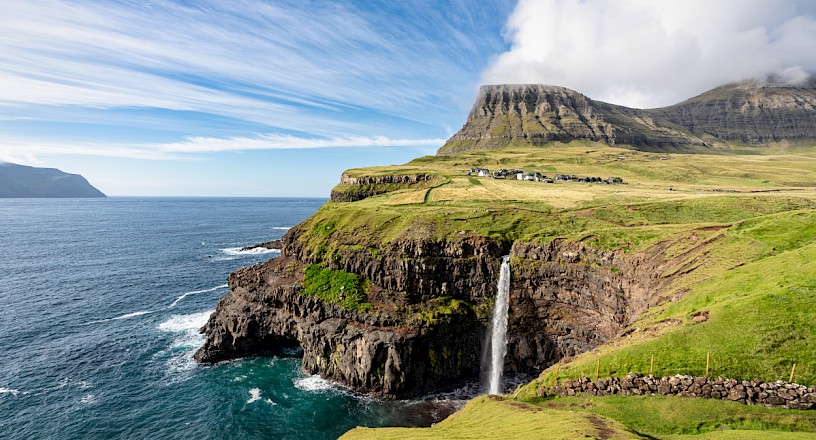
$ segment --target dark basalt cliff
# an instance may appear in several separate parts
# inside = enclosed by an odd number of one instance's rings
[[[0,162],[0,198],[67,198],[106,197],[103,193],[94,187],[82,176],[75,174],[69,174],[53,168],[39,168],[8,163]]]
[[[438,152],[444,155],[469,150],[501,148],[515,142],[538,145],[553,141],[587,140],[651,151],[704,151],[723,142],[732,142],[762,144],[783,141],[814,141],[816,136],[816,80],[812,78],[801,85],[787,85],[772,81],[748,81],[718,88],[674,106],[645,110],[624,107],[594,100],[567,88],[532,84],[522,85],[495,85],[483,86],[465,125]]]
[[[424,174],[396,175],[372,176],[354,177],[344,173],[341,177],[341,181],[331,192],[331,201],[336,202],[353,202],[387,192],[410,187],[417,187],[421,185],[429,185],[435,176]]]
[[[229,277],[230,292],[222,298],[203,330],[208,339],[195,358],[205,362],[269,353],[297,344],[303,349],[303,369],[363,392],[394,399],[424,394],[479,377],[489,317],[496,293],[502,255],[511,255],[511,277],[506,371],[535,374],[561,359],[582,353],[616,338],[645,311],[673,297],[688,279],[705,278],[710,263],[721,267],[732,264],[711,249],[725,235],[717,229],[678,232],[637,251],[628,251],[625,243],[612,250],[602,248],[592,236],[574,240],[537,235],[527,241],[513,240],[519,235],[467,230],[436,232],[437,218],[395,216],[381,213],[376,204],[369,211],[330,204],[283,236],[281,258],[235,272]],[[641,111],[595,101],[566,88],[543,86],[485,86],[465,126],[439,153],[443,154],[469,149],[497,148],[520,139],[534,145],[556,140],[584,139],[645,149],[705,149],[725,141],[749,142],[816,139],[813,82],[797,87],[749,83],[721,88],[670,108]],[[407,194],[451,182],[446,176],[420,173],[369,175],[360,170],[346,173],[332,193],[332,202],[352,202],[396,190]],[[348,221],[365,215],[361,222]]]
[[[502,254],[511,254],[512,272],[507,370],[534,374],[564,357],[585,352],[613,338],[643,311],[661,300],[660,294],[681,264],[685,274],[696,269],[708,242],[701,243],[695,252],[669,257],[662,252],[669,243],[662,241],[641,252],[630,254],[596,249],[581,242],[557,239],[547,244],[495,242],[482,237],[464,237],[451,241],[417,240],[396,241],[389,244],[370,243],[346,249],[329,264],[331,269],[356,274],[370,283],[368,297],[373,309],[364,312],[349,310],[303,293],[304,269],[319,260],[302,246],[298,236],[307,232],[299,226],[285,235],[283,256],[260,265],[235,271],[229,278],[230,292],[223,297],[203,330],[208,340],[195,356],[199,361],[213,362],[236,357],[269,353],[297,344],[304,349],[303,369],[363,392],[389,398],[417,396],[479,377],[485,331],[495,293]]]

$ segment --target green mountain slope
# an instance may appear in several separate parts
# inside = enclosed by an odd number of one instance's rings
[[[787,380],[794,362],[796,366],[795,382],[816,385],[816,288],[812,275],[816,270],[816,151],[810,148],[742,150],[742,155],[657,153],[633,151],[585,141],[536,145],[515,144],[499,149],[461,152],[454,155],[421,158],[401,166],[349,170],[352,176],[431,175],[437,184],[402,187],[351,203],[329,203],[303,226],[332,223],[331,235],[301,235],[311,249],[323,249],[327,262],[351,243],[361,244],[357,231],[366,230],[366,243],[384,243],[423,237],[452,241],[463,234],[508,242],[545,244],[564,239],[591,248],[630,255],[660,255],[669,261],[660,267],[667,282],[660,287],[656,299],[609,341],[586,353],[560,359],[559,380],[593,375],[600,358],[600,376],[624,376],[630,371],[648,373],[653,354],[655,375],[705,374],[707,353],[711,353],[710,375],[740,379]],[[729,417],[712,418],[709,425],[692,433],[710,432],[706,438],[765,438],[766,433],[755,429],[816,431],[816,414],[793,411],[795,423],[767,422],[765,416],[744,415],[741,437],[715,431],[718,423],[728,425]],[[493,170],[518,168],[528,172],[623,178],[623,185],[571,182],[544,183],[465,175],[473,166]],[[687,416],[674,411],[691,410],[685,400],[666,399],[665,425],[636,431],[661,438],[682,432],[669,427],[682,415],[692,425],[694,412]],[[555,365],[519,391],[516,398],[539,404],[538,391],[554,381]],[[605,398],[605,408],[628,407],[630,400]],[[511,259],[514,273],[523,273],[527,261],[516,255]],[[382,432],[395,438],[423,438],[413,431]],[[724,402],[703,401],[710,412],[734,406]],[[606,414],[633,430],[637,426],[613,411]],[[467,438],[467,428],[445,432],[444,436]],[[436,428],[421,436],[437,438],[442,432]],[[778,434],[780,438],[808,438],[797,434]],[[362,430],[348,438],[367,438]],[[693,319],[703,313],[708,318],[703,323]]]
[[[515,142],[538,146],[553,141],[590,140],[646,151],[687,152],[701,152],[727,148],[734,143],[765,145],[783,142],[804,142],[816,140],[816,78],[799,85],[792,85],[776,82],[772,78],[765,81],[754,80],[720,87],[670,107],[645,110],[629,108],[593,100],[575,91],[561,87],[530,84],[483,86],[465,125],[438,152],[444,155],[469,150],[501,148]]]

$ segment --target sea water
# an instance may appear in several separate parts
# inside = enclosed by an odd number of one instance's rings
[[[335,438],[354,426],[423,426],[438,420],[451,410],[442,397],[416,401],[385,402],[362,396],[303,372],[297,350],[281,357],[239,359],[214,365],[198,365],[191,357],[204,341],[198,331],[227,290],[226,280],[230,271],[278,256],[273,250],[239,252],[240,247],[281,238],[288,228],[311,216],[326,200],[316,199],[184,198],[110,198],[106,199],[0,199],[0,439],[163,438],[245,438],[308,439]]]

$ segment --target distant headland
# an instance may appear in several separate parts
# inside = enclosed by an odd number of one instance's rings
[[[4,162],[0,162],[0,198],[73,198],[106,197],[103,193],[93,186],[83,177],[77,174],[70,174],[54,168],[40,168]]]

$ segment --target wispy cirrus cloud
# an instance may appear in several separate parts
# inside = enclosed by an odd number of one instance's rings
[[[365,118],[382,115],[438,126],[440,114],[450,114],[457,90],[468,90],[475,84],[486,47],[496,46],[495,36],[480,36],[465,5],[448,11],[402,5],[399,11],[395,5],[370,3],[238,0],[227,1],[205,0],[189,3],[170,1],[123,2],[112,1],[82,2],[45,0],[36,2],[8,0],[0,4],[0,85],[0,113],[13,112],[14,105],[111,108],[120,107],[146,107],[216,114],[288,130],[325,135],[363,134],[372,123]],[[470,78],[472,83],[450,86],[450,80]]]
[[[313,138],[274,134],[262,134],[254,137],[231,137],[227,138],[205,137],[191,137],[178,142],[133,145],[104,142],[90,142],[54,143],[25,140],[0,141],[0,160],[28,164],[40,164],[37,155],[47,155],[64,154],[69,151],[74,155],[97,156],[153,160],[197,160],[201,157],[190,154],[197,153],[206,153],[240,151],[277,150],[305,150],[339,148],[413,147],[440,147],[446,140],[442,138],[434,139],[394,139],[383,136],[366,137],[362,136],[324,138]]]

